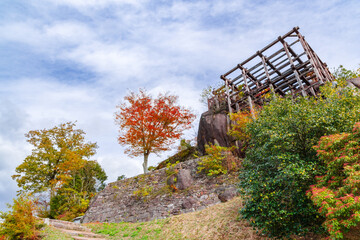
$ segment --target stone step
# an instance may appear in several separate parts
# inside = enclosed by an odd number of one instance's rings
[[[64,229],[57,229],[60,230],[62,232],[67,234],[73,237],[82,237],[94,239],[98,239],[103,238],[102,236],[88,231],[79,231]]]
[[[108,240],[104,238],[95,238],[83,237],[77,236],[73,236],[71,237],[75,240]]]
[[[106,240],[103,236],[90,232],[92,231],[88,228],[83,226],[79,223],[75,223],[71,222],[52,219],[44,219],[44,223],[55,228],[56,229],[66,234],[70,235],[73,239],[78,240]]]
[[[52,219],[45,219],[44,222],[46,224],[54,227],[60,229],[74,230],[79,231],[86,231],[90,232],[91,230],[85,227],[78,223],[76,223],[64,221]]]

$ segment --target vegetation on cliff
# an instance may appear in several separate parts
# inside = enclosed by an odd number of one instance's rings
[[[175,164],[179,162],[183,162],[194,158],[194,156],[198,154],[197,148],[196,146],[192,146],[190,141],[189,140],[181,139],[179,148],[177,153],[161,162],[155,167],[152,168],[156,170],[167,167],[170,164]]]
[[[315,181],[315,176],[325,174],[326,168],[324,161],[317,156],[313,146],[317,144],[320,138],[325,135],[351,131],[355,122],[360,121],[360,96],[357,90],[345,88],[345,79],[349,72],[341,67],[338,71],[337,88],[331,82],[321,89],[321,95],[316,98],[310,97],[299,97],[295,99],[278,97],[263,107],[255,120],[246,125],[246,133],[251,136],[243,166],[240,170],[240,190],[244,200],[244,205],[241,209],[241,216],[270,237],[284,237],[293,234],[304,234],[310,231],[319,231],[324,219],[312,201],[306,196],[306,192]]]

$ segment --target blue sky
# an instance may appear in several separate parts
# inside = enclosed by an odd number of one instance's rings
[[[2,0],[0,4],[0,204],[0,210],[5,210],[5,204],[15,197],[17,188],[10,176],[14,174],[14,170],[31,151],[31,146],[27,144],[24,136],[29,130],[49,128],[67,121],[77,121],[77,126],[85,131],[87,140],[99,143],[99,148],[96,157],[112,181],[123,174],[129,177],[141,173],[142,158],[129,158],[117,142],[117,129],[113,119],[115,107],[129,91],[145,87],[151,94],[168,91],[179,96],[180,104],[192,108],[197,115],[206,110],[198,100],[202,88],[221,82],[219,76],[295,26],[299,26],[301,32],[323,61],[333,68],[341,64],[353,70],[360,65],[360,2],[356,0],[350,1],[325,0],[283,1],[237,1],[233,0],[201,1],[95,0],[36,0],[32,1]],[[150,155],[150,166],[171,154],[167,152],[159,157]],[[187,134],[188,139],[194,137],[197,130],[197,122]]]

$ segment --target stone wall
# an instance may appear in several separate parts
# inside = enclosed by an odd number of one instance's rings
[[[230,174],[217,177],[209,177],[204,174],[197,173],[197,159],[180,163],[175,166],[154,171],[131,178],[111,183],[101,192],[96,195],[91,201],[90,206],[83,219],[83,223],[92,222],[122,222],[120,221],[131,222],[146,221],[163,218],[178,214],[200,210],[212,205],[229,200],[236,195],[237,174]]]

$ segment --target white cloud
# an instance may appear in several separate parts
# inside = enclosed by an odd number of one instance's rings
[[[23,43],[31,45],[36,45],[41,42],[42,42],[41,33],[39,29],[34,27],[36,24],[39,24],[39,21],[30,20],[26,22],[11,22],[3,23],[0,27],[0,42],[11,42],[15,41],[16,42]]]
[[[24,140],[19,138],[19,133],[14,133],[13,130],[15,129],[11,129],[13,135],[8,138],[7,134],[0,133],[0,197],[0,209],[4,210],[5,203],[10,203],[15,196],[17,187],[16,182],[11,179],[11,175],[15,174],[15,169],[19,162],[18,159],[24,159],[29,150],[26,145]],[[7,128],[13,128],[12,124],[8,122],[6,125],[1,125],[2,129]],[[13,120],[16,121],[19,120],[14,116]]]
[[[153,95],[166,91],[178,95],[180,104],[192,108],[198,114],[205,110],[198,100],[201,89],[220,81],[219,76],[295,26],[300,26],[300,31],[318,54],[331,68],[343,64],[349,68],[356,68],[360,62],[359,47],[360,1],[319,0],[311,1],[204,1],[90,0],[49,0],[24,3],[24,13],[14,8],[0,24],[0,48],[10,51],[7,46],[26,50],[21,53],[14,51],[12,56],[0,57],[0,80],[2,84],[0,102],[0,122],[3,126],[0,131],[0,202],[4,202],[3,193],[13,192],[7,200],[14,196],[16,190],[14,182],[8,176],[32,149],[25,141],[24,135],[28,130],[49,128],[66,121],[77,121],[77,126],[85,131],[87,141],[98,142],[99,148],[96,157],[105,169],[111,181],[121,174],[132,176],[142,172],[142,157],[131,159],[123,153],[123,148],[117,142],[117,128],[113,119],[115,107],[128,91],[144,87]],[[17,69],[29,66],[36,61],[38,75],[17,76]],[[92,76],[91,80],[67,78],[67,71],[81,71]],[[168,156],[169,152],[160,157],[150,154],[150,166]],[[67,64],[58,71],[48,70],[49,66],[57,69],[57,64]],[[7,62],[13,57],[18,57],[22,62]],[[190,130],[186,137],[191,137],[195,134]],[[20,68],[15,68],[12,64],[18,64]]]
[[[57,5],[64,5],[72,7],[75,7],[80,9],[90,7],[103,8],[113,4],[116,5],[120,5],[127,4],[136,6],[140,4],[140,2],[144,2],[142,1],[136,0],[138,1],[130,0],[100,0],[102,1],[96,0],[48,0],[48,1]]]
[[[87,26],[83,23],[74,21],[63,21],[61,22],[55,22],[54,24],[46,26],[43,31],[43,36],[49,40],[46,41],[53,42],[57,42],[68,44],[80,44],[92,41],[96,34]]]
[[[156,59],[150,59],[150,57],[147,53],[147,49],[140,47],[142,46],[126,48],[112,44],[95,43],[93,44],[84,45],[62,55],[63,58],[68,59],[81,64],[91,69],[103,77],[109,79],[113,79],[114,81],[121,82],[129,81],[131,78],[135,78],[141,81],[146,81],[145,77],[147,73],[146,70],[157,64],[158,60]]]

